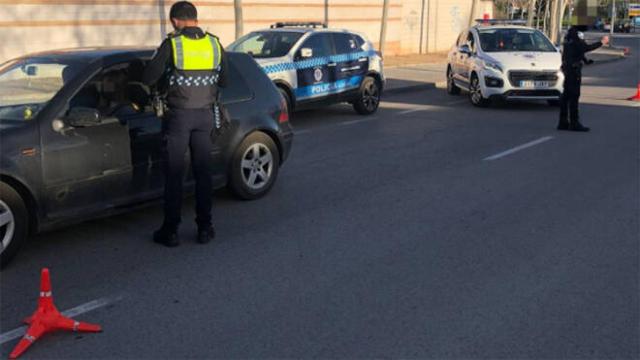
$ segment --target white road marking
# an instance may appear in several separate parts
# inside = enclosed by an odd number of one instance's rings
[[[416,109],[411,109],[402,111],[398,113],[398,115],[402,115],[417,112],[424,111],[427,109],[419,108],[414,108]]]
[[[496,160],[500,158],[504,157],[522,150],[542,143],[550,140],[554,138],[553,136],[546,136],[539,139],[520,145],[510,149],[491,156],[487,157],[482,160],[489,161]]]
[[[372,120],[377,119],[377,117],[367,117],[369,118],[354,120],[348,121],[340,123],[339,125],[343,126],[356,124],[369,121]]]
[[[63,315],[67,317],[74,317],[111,304],[121,300],[124,296],[120,295],[118,296],[101,298],[96,300],[94,300],[78,306],[62,312]],[[28,327],[25,325],[10,331],[0,334],[0,344],[3,344],[21,337],[24,335]]]

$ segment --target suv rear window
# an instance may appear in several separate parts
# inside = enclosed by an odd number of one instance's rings
[[[228,48],[229,51],[241,52],[246,53],[255,58],[268,58],[281,57],[287,55],[295,43],[299,40],[302,35],[300,32],[265,31],[263,32],[254,32],[244,36],[232,43]]]

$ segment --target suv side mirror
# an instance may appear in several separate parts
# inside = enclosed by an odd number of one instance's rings
[[[460,53],[468,55],[471,55],[472,52],[469,46],[470,45],[465,44],[461,46],[460,45],[459,51]]]
[[[75,127],[86,127],[99,125],[102,123],[102,119],[98,110],[97,109],[82,107],[76,107],[71,109],[65,118],[65,122],[69,125]]]
[[[303,58],[311,58],[313,55],[313,50],[310,48],[302,48],[300,52],[300,57]]]

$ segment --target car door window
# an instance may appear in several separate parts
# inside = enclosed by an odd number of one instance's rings
[[[474,36],[472,32],[468,32],[468,34],[466,38],[466,43],[469,47],[472,53],[475,53],[476,51],[475,41]]]
[[[359,47],[355,39],[351,34],[343,33],[334,33],[332,35],[337,54],[347,54],[357,52]]]
[[[329,56],[333,54],[333,48],[330,37],[326,34],[315,34],[310,36],[307,40],[305,40],[301,48],[308,48],[312,50],[312,58],[316,58]],[[300,51],[298,51],[298,56],[300,59]]]

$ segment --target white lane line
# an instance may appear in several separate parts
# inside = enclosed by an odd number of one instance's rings
[[[356,124],[369,121],[372,120],[377,119],[377,117],[367,117],[369,118],[354,120],[348,121],[340,123],[339,125],[344,126]]]
[[[63,315],[69,317],[74,317],[111,304],[121,300],[124,296],[120,295],[113,297],[108,297],[97,299],[67,310],[62,312]],[[25,334],[27,327],[26,325],[10,331],[0,334],[0,344],[3,344],[21,337]]]
[[[403,115],[416,112],[424,111],[427,109],[421,108],[414,108],[416,109],[411,109],[402,111],[397,114],[399,115]]]
[[[491,156],[487,157],[482,160],[486,161],[490,161],[498,159],[509,155],[530,147],[543,143],[550,140],[554,138],[553,136],[546,136],[539,139],[520,145],[510,149]]]

